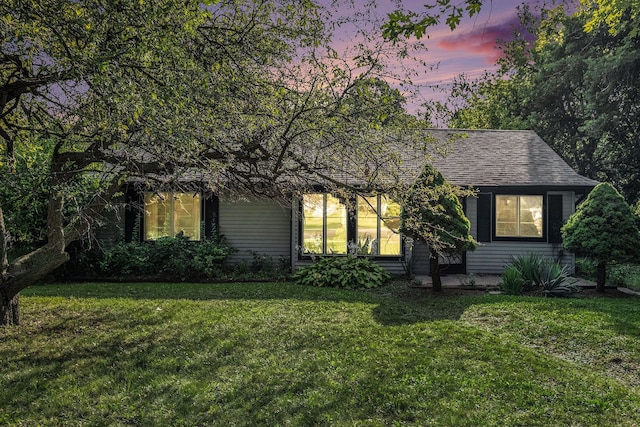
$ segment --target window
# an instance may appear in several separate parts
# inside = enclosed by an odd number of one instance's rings
[[[309,254],[347,254],[347,210],[345,205],[337,198],[329,194],[316,193],[303,195],[303,252]]]
[[[543,238],[543,196],[539,195],[496,195],[496,237],[508,237],[539,238]]]
[[[392,201],[386,196],[363,197],[359,196],[357,206],[357,236],[358,252],[362,254],[379,255],[401,255],[401,237],[398,231],[400,224],[400,205]]]
[[[144,235],[145,240],[154,240],[161,237],[174,236],[181,234],[193,240],[200,240],[201,206],[201,196],[197,193],[174,193],[165,192],[161,193],[146,193],[144,198],[145,206]]]

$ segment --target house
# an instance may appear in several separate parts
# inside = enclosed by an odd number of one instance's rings
[[[127,205],[133,202],[144,203],[145,216],[129,210],[121,217],[116,228],[103,229],[99,237],[106,241],[124,233],[126,240],[138,239],[145,240],[182,233],[195,240],[215,232],[223,234],[230,245],[238,250],[231,259],[231,263],[251,259],[254,253],[289,259],[293,270],[310,263],[319,255],[345,256],[356,245],[392,273],[402,274],[410,264],[416,273],[428,273],[428,251],[424,243],[411,245],[393,230],[399,222],[400,206],[384,195],[358,198],[349,210],[337,197],[318,191],[293,200],[289,208],[270,200],[235,200],[219,195],[210,194],[195,187],[192,193],[127,193]],[[513,255],[537,252],[560,261],[572,270],[575,256],[562,250],[560,228],[574,211],[576,205],[598,182],[575,173],[534,131],[468,130],[433,129],[429,132],[438,141],[454,140],[447,147],[447,156],[434,155],[430,161],[452,183],[462,186],[471,186],[477,190],[477,196],[462,200],[465,212],[471,223],[471,234],[480,244],[476,250],[453,259],[442,259],[443,272],[474,273],[500,273]],[[408,179],[417,177],[425,164],[419,158],[413,157],[403,164],[402,176]]]

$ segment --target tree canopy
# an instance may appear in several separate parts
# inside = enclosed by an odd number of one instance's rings
[[[117,197],[125,181],[158,188],[181,188],[185,176],[203,183],[210,191],[272,197],[286,202],[292,195],[319,184],[336,193],[350,186],[348,178],[366,176],[366,171],[377,170],[366,185],[382,190],[397,186],[398,156],[394,156],[394,135],[414,134],[417,147],[425,147],[424,123],[405,114],[402,95],[382,81],[392,73],[385,63],[389,55],[406,54],[402,46],[377,39],[366,28],[360,31],[357,45],[343,55],[332,48],[331,37],[335,23],[330,10],[315,1],[273,0],[269,1],[239,0],[199,1],[95,0],[10,0],[0,3],[0,167],[5,188],[0,193],[2,216],[2,257],[0,293],[4,319],[11,315],[6,309],[18,292],[69,259],[64,249],[71,241],[87,236],[103,209]],[[42,200],[39,209],[47,209],[40,236],[32,228],[22,230],[17,213],[26,197],[17,193],[31,187],[27,197]],[[17,236],[43,242],[39,248],[9,263],[5,248]]]
[[[579,205],[576,211],[562,228],[563,244],[565,248],[571,251],[584,253],[598,261],[599,268],[598,281],[598,289],[604,292],[606,264],[613,261],[623,262],[640,256],[640,232],[637,226],[634,212],[617,190],[611,185],[607,183],[601,183],[593,189],[585,201]]]
[[[441,290],[439,263],[439,257],[458,254],[475,249],[477,244],[470,234],[470,223],[463,210],[460,197],[470,195],[469,191],[458,188],[445,181],[444,176],[431,165],[426,165],[423,171],[411,187],[402,204],[401,222],[400,231],[407,236],[425,243],[429,246],[430,254],[430,270],[432,278],[434,291]]]
[[[435,106],[434,111],[450,113],[446,119],[450,126],[461,128],[533,129],[578,172],[593,179],[611,182],[631,201],[640,199],[640,147],[636,142],[640,135],[640,86],[640,38],[637,31],[640,21],[632,18],[638,9],[624,1],[614,2],[583,2],[583,7],[572,13],[567,13],[563,6],[542,10],[540,16],[524,5],[520,11],[522,28],[514,30],[514,39],[503,43],[503,56],[498,60],[499,70],[473,82],[461,76],[454,85],[452,100],[447,107]],[[602,17],[615,11],[616,19],[611,20]]]

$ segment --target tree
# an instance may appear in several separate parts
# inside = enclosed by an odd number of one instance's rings
[[[425,147],[424,123],[408,119],[398,107],[398,93],[374,82],[388,75],[384,58],[403,47],[375,40],[363,31],[363,42],[345,58],[330,48],[331,13],[313,1],[279,0],[148,1],[130,0],[10,0],[0,3],[0,145],[3,183],[12,181],[14,171],[21,173],[20,153],[28,152],[28,147],[49,147],[37,161],[44,178],[39,187],[47,199],[43,242],[32,251],[10,262],[6,253],[17,232],[15,193],[0,197],[0,263],[0,323],[18,323],[18,292],[34,283],[68,260],[66,247],[75,240],[88,238],[103,209],[115,200],[125,182],[176,190],[183,185],[180,178],[189,172],[215,193],[223,190],[290,201],[290,197],[318,184],[333,192],[349,188],[348,177],[375,170],[368,187],[384,191],[397,186],[395,176],[382,176],[384,171],[400,171],[393,141],[412,133],[417,147]],[[393,131],[402,123],[402,133]]]
[[[399,8],[389,14],[387,20],[382,27],[382,33],[385,38],[396,41],[402,38],[407,38],[414,36],[419,39],[425,35],[428,28],[439,24],[442,16],[445,16],[445,23],[453,30],[460,24],[460,20],[465,14],[471,17],[479,13],[485,0],[465,0],[454,2],[450,0],[438,0],[435,5],[429,4],[424,5],[424,10],[418,12]],[[398,2],[398,6],[402,5]]]
[[[638,200],[640,184],[640,147],[636,142],[640,136],[640,88],[637,83],[640,79],[640,40],[638,20],[631,20],[628,10],[622,14],[621,23],[613,35],[606,25],[594,26],[586,33],[584,27],[600,9],[595,6],[567,15],[563,7],[543,10],[540,18],[526,7],[521,8],[521,22],[535,37],[533,43],[525,30],[515,33],[515,39],[503,45],[504,54],[499,61],[500,69],[494,73],[488,73],[479,81],[469,82],[461,78],[451,94],[458,98],[449,117],[451,127],[472,128],[490,127],[503,129],[533,128],[563,159],[581,174],[597,180],[611,182],[631,201]]]
[[[412,186],[402,204],[401,223],[400,231],[411,238],[424,242],[429,246],[430,256],[430,270],[434,291],[441,291],[441,283],[439,263],[440,256],[459,254],[476,248],[477,244],[469,233],[470,229],[470,223],[464,213],[459,197],[468,196],[471,192],[463,190],[446,182],[442,174],[430,165],[427,165],[416,181]]]
[[[593,189],[587,198],[577,209],[562,228],[563,246],[571,251],[584,253],[594,258],[598,263],[597,282],[597,292],[604,292],[606,279],[606,264],[614,261],[622,262],[638,256],[640,252],[640,232],[635,221],[635,215],[620,193],[609,183],[601,183]]]

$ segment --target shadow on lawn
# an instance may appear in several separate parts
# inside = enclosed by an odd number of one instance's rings
[[[628,317],[629,309],[637,313],[632,319],[640,319],[640,310],[637,297],[617,298],[604,298],[600,297],[559,299],[536,297],[514,297],[490,295],[480,290],[443,289],[441,293],[434,293],[429,289],[409,287],[409,281],[397,280],[379,288],[362,291],[301,286],[289,282],[273,283],[124,283],[100,283],[56,284],[30,287],[22,293],[26,296],[54,296],[76,298],[119,298],[149,300],[160,300],[165,299],[203,301],[228,300],[285,300],[360,303],[373,305],[372,312],[375,320],[384,325],[396,325],[445,320],[458,320],[469,307],[476,304],[488,304],[510,300],[535,302],[541,310],[564,310],[568,304],[608,315],[613,325],[622,332],[636,334],[640,327]]]

